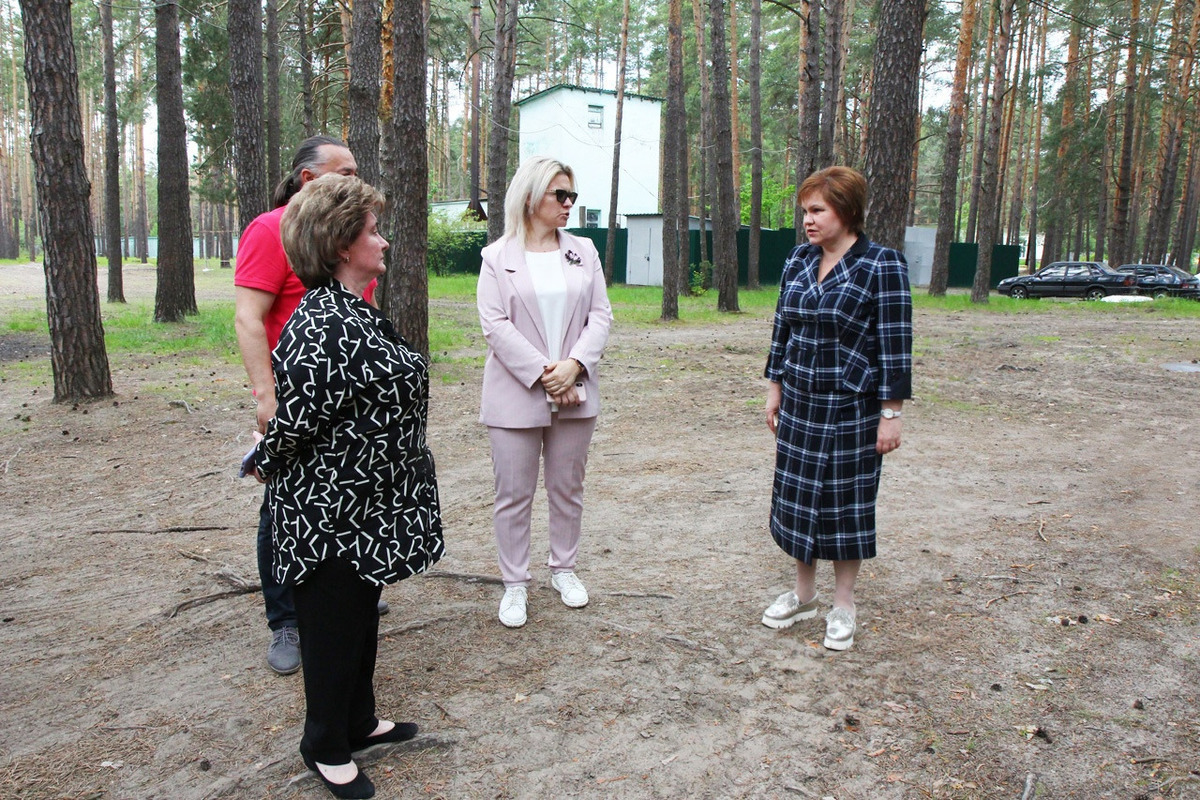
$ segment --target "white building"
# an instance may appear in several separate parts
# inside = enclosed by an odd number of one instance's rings
[[[610,200],[616,112],[616,91],[561,85],[534,94],[515,103],[519,109],[519,159],[540,155],[557,159],[573,168],[579,197],[571,227],[607,227]],[[661,99],[626,92],[624,98],[618,204],[618,215],[659,213],[659,175]]]

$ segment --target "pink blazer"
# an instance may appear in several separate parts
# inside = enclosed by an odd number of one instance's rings
[[[527,428],[548,426],[552,423],[550,407],[539,379],[549,362],[545,330],[521,242],[503,238],[482,249],[483,261],[477,288],[477,305],[488,350],[484,368],[480,422],[490,427]],[[557,233],[567,284],[567,318],[560,350],[561,357],[578,359],[586,369],[583,379],[586,400],[578,406],[561,408],[560,418],[589,418],[599,414],[598,365],[611,328],[612,315],[597,249],[589,239],[573,236],[560,229]]]

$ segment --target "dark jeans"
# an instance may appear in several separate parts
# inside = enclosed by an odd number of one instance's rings
[[[351,743],[364,741],[377,726],[373,680],[376,661],[379,618],[377,605],[382,588],[361,578],[349,561],[336,557],[322,562],[293,589],[299,619],[300,643],[306,702],[306,719],[300,751],[319,763],[334,765],[348,763],[351,757]]]
[[[291,587],[280,586],[274,578],[272,566],[272,521],[265,495],[260,511],[260,518],[257,539],[257,551],[258,567],[269,628],[274,632],[284,627],[297,627],[297,618]]]

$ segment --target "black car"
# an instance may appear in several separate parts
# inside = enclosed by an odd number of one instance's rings
[[[1101,262],[1060,261],[1051,263],[1031,275],[1018,276],[1001,280],[997,288],[1000,293],[1018,299],[1033,297],[1080,297],[1096,301],[1108,295],[1132,294],[1136,290],[1134,275],[1116,271]]]
[[[1200,277],[1188,273],[1176,267],[1154,264],[1129,264],[1118,267],[1118,271],[1135,275],[1137,293],[1150,295],[1155,298],[1180,297],[1200,298]]]

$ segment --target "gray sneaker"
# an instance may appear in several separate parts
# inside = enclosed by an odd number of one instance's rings
[[[826,615],[826,633],[824,641],[824,647],[833,650],[843,651],[848,649],[853,645],[856,628],[856,615],[854,611],[839,607],[835,607]]]
[[[814,595],[808,602],[801,603],[794,591],[788,591],[777,598],[765,611],[761,621],[763,625],[776,629],[783,629],[789,627],[798,621],[813,618],[817,615],[818,596]]]
[[[267,653],[267,663],[272,670],[281,675],[286,675],[294,673],[300,669],[301,663],[299,644],[300,640],[298,630],[294,627],[284,627],[273,632],[272,640]]]

